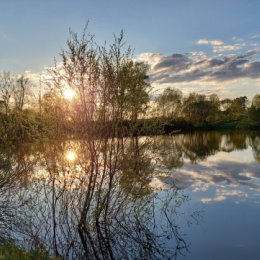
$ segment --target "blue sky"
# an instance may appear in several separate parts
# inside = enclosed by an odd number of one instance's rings
[[[223,96],[242,95],[251,96],[260,91],[260,85],[257,73],[260,67],[258,63],[259,58],[258,47],[260,32],[260,1],[232,0],[159,0],[92,0],[76,0],[72,1],[62,0],[1,0],[0,5],[0,71],[10,71],[14,73],[20,73],[27,70],[37,73],[42,71],[44,67],[52,65],[54,57],[58,57],[59,52],[65,45],[69,27],[76,31],[81,32],[87,20],[90,21],[89,30],[96,35],[96,40],[100,43],[111,40],[113,35],[123,29],[125,33],[127,42],[134,48],[136,57],[152,64],[151,79],[155,87],[162,88],[169,86],[178,87],[185,92],[198,91],[204,93],[221,92]],[[240,71],[230,71],[238,64],[242,64],[246,70]],[[195,77],[187,69],[187,63],[191,70],[202,70],[202,73],[197,73]],[[230,72],[226,77],[218,76],[225,68]],[[241,58],[245,53],[255,50],[254,54]],[[221,71],[214,63],[222,64]],[[180,70],[179,63],[186,66]],[[167,65],[165,68],[161,66],[162,61]],[[204,61],[204,67],[197,66]],[[181,78],[175,72],[182,74]],[[217,59],[216,62],[208,62]]]

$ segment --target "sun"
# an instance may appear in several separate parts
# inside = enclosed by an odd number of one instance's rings
[[[75,97],[75,91],[69,88],[66,88],[63,92],[64,98],[70,101]]]
[[[76,160],[77,156],[75,152],[72,150],[70,150],[66,152],[65,157],[68,161],[72,162]]]

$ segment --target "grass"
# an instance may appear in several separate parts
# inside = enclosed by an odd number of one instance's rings
[[[45,249],[41,247],[39,247],[33,250],[26,250],[16,245],[9,243],[5,244],[0,246],[0,260],[59,260],[60,258],[49,256],[49,255]]]

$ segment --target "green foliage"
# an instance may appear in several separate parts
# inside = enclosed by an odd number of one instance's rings
[[[231,104],[227,110],[227,114],[228,114],[230,119],[238,119],[242,117],[246,114],[247,104],[248,106],[248,100],[246,96],[242,96],[244,97],[239,97],[234,99],[231,103]]]
[[[158,104],[161,111],[163,117],[174,118],[175,118],[180,115],[180,108],[182,104],[182,92],[179,90],[170,88],[166,88],[160,96],[159,94],[158,100]]]
[[[46,250],[45,250],[41,247],[40,246],[33,250],[26,250],[20,247],[10,243],[8,243],[1,246],[0,247],[0,260],[58,260],[62,258],[57,257],[53,257],[49,256]]]
[[[216,104],[215,103],[211,101],[206,99],[205,95],[192,94],[184,101],[183,114],[188,120],[194,123],[194,125],[199,126],[207,124],[211,117],[214,117],[217,112],[218,112],[218,108]]]
[[[258,108],[254,106],[252,106],[249,110],[249,115],[252,120],[259,124],[260,122],[260,108]]]
[[[254,96],[252,102],[252,106],[256,108],[257,109],[259,109],[260,107],[260,94],[258,94]]]
[[[22,111],[14,111],[8,114],[0,113],[0,142],[12,142],[27,141],[31,141],[43,138],[51,138],[59,136],[62,137],[61,131],[59,129],[55,128],[56,124],[56,120],[52,118],[46,116],[42,116],[37,112],[31,109],[27,109]],[[66,130],[62,129],[63,134]]]
[[[260,125],[260,96],[259,94],[255,96],[252,101],[252,104],[249,110],[249,118],[254,122],[259,125]]]
[[[147,74],[148,68],[146,64],[139,62],[135,62],[131,61],[126,63],[120,71],[119,76],[120,85],[123,87],[120,91],[120,98],[119,102],[125,108],[130,119],[136,122],[139,114],[145,112],[145,106],[149,100],[149,93],[150,85],[147,80],[148,78]]]
[[[31,111],[23,111],[22,113],[14,112],[7,115],[2,114],[0,118],[1,124],[1,138],[9,140],[17,140],[22,139],[26,140],[27,139],[31,139],[40,133],[39,129],[40,125],[37,119],[37,116]]]

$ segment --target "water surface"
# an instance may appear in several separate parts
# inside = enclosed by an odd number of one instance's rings
[[[93,143],[93,149],[83,140],[49,143],[27,144],[17,147],[0,148],[0,242],[10,241],[22,247],[29,249],[40,246],[46,249],[50,255],[55,255],[65,259],[194,259],[259,259],[260,229],[259,221],[260,209],[260,135],[254,132],[233,132],[229,133],[209,132],[163,136],[133,138],[117,141]],[[120,144],[123,148],[119,154],[115,152]]]

